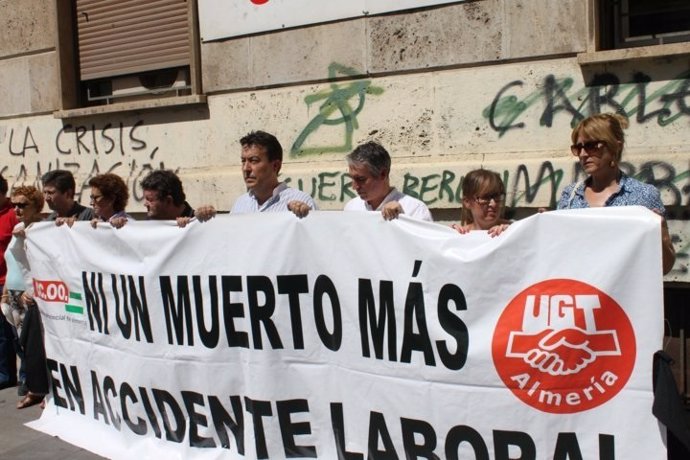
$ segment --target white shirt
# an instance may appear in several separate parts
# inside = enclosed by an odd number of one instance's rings
[[[380,211],[385,204],[392,201],[396,201],[400,203],[404,214],[415,219],[432,222],[433,220],[430,212],[427,206],[421,201],[408,195],[404,194],[393,188],[380,204],[377,209],[373,209],[367,202],[359,197],[352,198],[345,206],[344,211]]]
[[[273,191],[272,196],[260,205],[251,191],[240,196],[235,202],[231,210],[231,214],[242,214],[260,212],[279,212],[288,211],[287,205],[290,201],[297,200],[306,203],[312,210],[316,210],[317,207],[312,197],[306,193],[296,189],[288,187],[284,182],[280,182]]]

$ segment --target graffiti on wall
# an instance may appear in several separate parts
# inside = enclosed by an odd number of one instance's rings
[[[60,169],[69,170],[77,177],[86,179],[77,184],[76,198],[80,200],[84,191],[89,189],[88,182],[93,176],[104,173],[115,173],[122,177],[130,188],[130,198],[137,202],[143,201],[143,195],[139,185],[140,180],[153,169],[166,169],[165,162],[155,160],[159,147],[148,142],[139,130],[144,124],[144,120],[139,120],[130,126],[121,122],[116,124],[110,123],[101,126],[64,124],[55,134],[53,142],[40,145],[30,126],[9,129],[5,135],[4,143],[0,138],[0,144],[9,156],[17,158],[16,166],[4,166],[0,171],[4,175],[15,179],[10,186],[21,185],[32,185],[40,187],[40,177],[49,170]],[[44,160],[46,156],[54,158],[53,160]]]
[[[563,188],[569,183],[584,179],[584,174],[579,163],[573,163],[572,170],[568,171],[555,166],[549,161],[545,161],[532,170],[525,164],[516,164],[513,170],[504,170],[502,174],[509,193],[507,206],[512,207],[532,207],[544,205],[555,208]],[[462,198],[462,173],[447,169],[427,174],[418,174],[409,171],[404,174],[402,184],[402,192],[421,200],[431,207],[451,207],[460,205]],[[670,163],[659,161],[650,161],[639,165],[623,162],[620,168],[628,175],[644,182],[652,184],[664,193],[665,206],[690,206],[690,170],[679,171]],[[323,171],[306,178],[283,178],[286,182],[308,193],[318,201],[343,203],[355,196],[350,176],[344,171]],[[544,197],[548,197],[548,204],[544,204]]]
[[[383,93],[383,89],[372,85],[371,80],[360,80],[342,84],[332,82],[329,89],[305,96],[305,102],[309,108],[313,104],[323,100],[318,112],[302,130],[291,147],[290,152],[292,157],[321,153],[351,152],[353,133],[358,127],[357,117],[364,107],[367,95],[379,95]],[[324,125],[329,126],[343,125],[343,143],[338,145],[329,145],[309,146],[307,140],[311,137]],[[332,63],[328,69],[328,77],[330,81],[340,77],[354,77],[362,73],[337,63]]]
[[[569,117],[572,126],[591,114],[609,111],[623,113],[640,124],[654,122],[663,127],[682,117],[690,117],[690,72],[682,73],[668,83],[652,91],[649,88],[651,77],[641,72],[636,72],[631,83],[621,83],[619,78],[614,73],[597,74],[589,84],[580,88],[575,88],[575,80],[569,77],[559,78],[551,74],[546,76],[541,83],[536,86],[540,88],[523,97],[517,96],[526,83],[521,80],[515,80],[508,83],[500,89],[489,106],[483,110],[483,115],[488,121],[490,127],[502,137],[512,130],[526,128],[528,121],[525,113],[531,107],[538,105],[544,107],[538,120],[540,126],[550,128],[555,117],[560,115]]]
[[[549,161],[545,161],[531,169],[527,164],[519,164],[511,169],[503,169],[502,175],[508,191],[506,207],[510,208],[542,206],[543,198],[537,203],[537,197],[548,196],[548,208],[555,209],[562,189],[566,185],[584,178],[584,173],[578,163],[574,163],[570,172],[558,167]],[[625,162],[620,165],[625,173],[640,180],[654,185],[664,193],[664,204],[681,210],[669,210],[667,217],[674,219],[689,219],[682,209],[690,205],[690,170],[678,170],[670,163],[659,161],[650,161],[637,166]],[[463,173],[441,168],[439,171],[426,174],[417,174],[408,171],[404,174],[401,188],[403,192],[421,200],[431,207],[439,207],[444,204],[453,207],[461,207]],[[284,178],[285,181],[309,194],[319,201],[343,204],[355,196],[350,176],[344,171],[324,171],[307,178]],[[687,238],[687,230],[681,226],[678,233],[671,232],[672,239],[677,252],[677,261],[670,276],[688,276],[687,260],[690,259],[690,242]]]

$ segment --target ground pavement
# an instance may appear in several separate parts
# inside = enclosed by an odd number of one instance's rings
[[[103,458],[90,452],[67,443],[57,438],[24,426],[24,423],[38,419],[41,413],[39,405],[34,406],[20,410],[16,410],[16,404],[19,399],[16,387],[0,390],[0,460],[7,460],[95,460]]]

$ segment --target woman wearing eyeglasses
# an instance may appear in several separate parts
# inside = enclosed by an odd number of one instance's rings
[[[571,151],[579,160],[582,168],[588,177],[584,180],[567,186],[563,192],[557,207],[559,209],[637,205],[646,207],[662,216],[662,240],[663,274],[668,273],[674,265],[675,253],[664,217],[665,211],[659,192],[654,186],[640,182],[624,174],[619,167],[624,146],[624,131],[628,126],[628,120],[623,115],[606,113],[593,115],[581,121],[573,130],[571,136],[572,142]]]
[[[117,175],[110,173],[105,173],[94,177],[89,180],[89,185],[91,189],[90,199],[96,218],[90,222],[95,229],[99,222],[107,222],[117,228],[122,227],[130,217],[125,211],[129,196],[127,187],[123,180]]]
[[[486,230],[491,237],[499,236],[511,223],[502,217],[506,193],[503,181],[497,173],[487,170],[480,169],[471,171],[464,177],[462,185],[463,197],[462,201],[461,224],[453,224],[452,227],[462,235],[474,230]]]
[[[18,394],[24,397],[17,403],[17,408],[21,409],[41,402],[48,391],[48,380],[45,354],[39,318],[40,314],[31,294],[26,281],[31,276],[24,272],[18,263],[13,248],[22,244],[25,229],[32,224],[42,220],[41,212],[44,205],[44,194],[33,186],[20,186],[13,189],[10,201],[19,221],[13,232],[13,237],[5,254],[5,260],[7,264],[7,274],[6,283],[2,294],[3,312],[18,335],[17,351],[21,359]]]

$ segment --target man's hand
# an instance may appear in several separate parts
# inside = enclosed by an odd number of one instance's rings
[[[382,209],[381,212],[384,219],[389,221],[397,218],[400,214],[404,213],[403,209],[399,202],[395,201],[392,201],[385,204]]]
[[[183,228],[192,221],[196,219],[195,217],[180,217],[176,218],[177,227]]]
[[[69,227],[71,228],[77,219],[74,217],[57,217],[55,221],[56,226],[61,226],[65,224]]]
[[[297,200],[293,200],[288,203],[287,208],[297,216],[297,217],[302,218],[306,217],[309,214],[310,208],[308,204],[304,202]]]
[[[201,222],[205,222],[215,217],[217,213],[216,209],[210,205],[205,205],[196,209],[195,213],[195,217]]]

